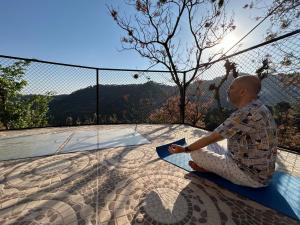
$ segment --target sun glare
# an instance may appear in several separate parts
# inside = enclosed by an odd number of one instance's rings
[[[220,41],[219,47],[225,50],[226,50],[232,47],[238,40],[238,39],[233,33],[229,33],[229,34],[225,36],[221,42]]]

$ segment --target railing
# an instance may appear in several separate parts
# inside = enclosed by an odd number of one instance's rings
[[[226,91],[234,76],[238,76],[246,74],[258,75],[262,81],[262,89],[260,93],[260,98],[271,111],[278,125],[279,139],[280,145],[293,150],[300,151],[300,58],[300,29],[285,35],[222,58],[210,63],[202,64],[203,71],[199,73],[199,80],[201,81],[198,88],[202,91],[202,98],[200,97],[197,105],[207,104],[208,99],[212,100],[210,106],[201,108],[204,114],[204,127],[210,130],[214,128],[226,118],[233,110],[226,100],[227,95]],[[192,100],[195,91],[191,89],[188,95]],[[227,80],[224,75],[228,75]],[[189,73],[193,73],[192,69]]]
[[[88,67],[1,55],[0,60],[0,129],[13,129],[55,126],[69,126],[99,124],[138,123],[179,123],[179,90],[172,80],[169,71],[153,70],[134,70]],[[279,127],[280,146],[300,152],[300,76],[299,72],[300,62],[300,43],[299,30],[222,58],[213,62],[202,64],[193,83],[186,90],[186,100],[185,123],[210,130],[214,129],[221,122],[234,110],[226,99],[226,90],[234,77],[246,74],[259,75],[262,81],[262,90],[259,98],[270,108]],[[194,70],[179,72],[179,76],[192,76]]]

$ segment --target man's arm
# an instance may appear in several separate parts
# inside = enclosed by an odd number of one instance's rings
[[[193,143],[187,146],[190,151],[193,151],[204,147],[210,144],[220,141],[224,139],[220,134],[216,132],[209,133],[211,134],[202,137]]]
[[[170,146],[169,147],[169,152],[173,154],[174,153],[178,153],[187,152],[187,150],[190,152],[195,150],[200,149],[208,145],[213,143],[224,139],[219,133],[214,131],[214,132],[211,133],[205,136],[200,138],[200,139],[186,147],[184,147],[179,145],[173,144]],[[185,148],[189,148],[187,149]]]

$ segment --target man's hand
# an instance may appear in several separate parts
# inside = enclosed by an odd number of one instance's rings
[[[174,144],[173,143],[170,147],[169,145],[169,152],[173,154],[174,153],[180,153],[185,152],[185,148],[182,146]]]
[[[194,151],[198,149],[200,149],[208,145],[224,139],[220,134],[216,132],[213,132],[209,134],[202,137],[193,143],[189,145],[188,146],[189,151],[188,152]],[[168,148],[168,149],[171,154],[175,153],[179,153],[186,152],[185,149],[185,147],[179,145],[173,144]]]

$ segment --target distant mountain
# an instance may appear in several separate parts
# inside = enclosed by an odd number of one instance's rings
[[[143,84],[121,85],[99,85],[99,91],[100,119],[104,122],[116,120],[121,123],[132,122],[145,122],[150,112],[162,106],[165,101],[171,96],[178,95],[178,91],[176,86],[169,86],[150,81]],[[96,102],[96,87],[93,86],[78,90],[68,95],[60,95],[54,97],[49,106],[50,124],[55,125],[65,125],[67,117],[72,117],[74,123],[78,119],[82,122],[88,123],[95,122]],[[273,106],[282,101],[293,103],[300,97],[300,89],[294,86],[287,86],[282,84],[280,76],[270,75],[262,81],[262,88],[260,98],[266,105]],[[213,92],[209,90],[209,86],[214,83],[218,85],[223,77],[218,77],[212,80],[204,80],[199,87],[204,93],[200,98],[200,102],[204,102],[213,97]],[[227,100],[227,90],[233,79],[230,75],[228,79],[220,89],[220,97],[222,106],[226,108],[233,109]],[[193,96],[198,86],[194,83],[189,87],[187,96],[193,101],[197,98]],[[215,103],[211,108],[218,107]]]
[[[144,119],[152,110],[158,108],[171,96],[176,92],[176,88],[171,86],[163,85],[151,81],[143,84],[121,85],[99,85],[99,112],[102,119],[107,121],[108,118],[113,116],[117,118],[118,122],[130,122],[134,121],[138,118]],[[86,88],[76,91],[66,96],[57,96],[51,101],[49,105],[50,123],[54,125],[61,125],[65,124],[67,117],[72,117],[73,121],[77,120],[77,118],[83,122],[88,120],[95,119],[96,107],[96,86]]]

